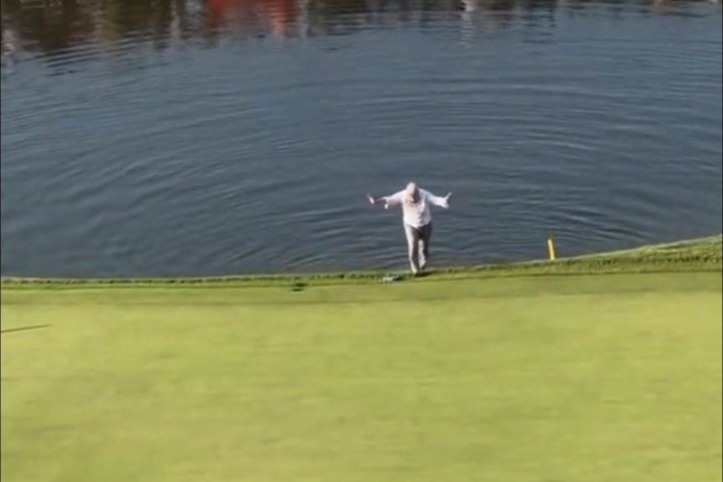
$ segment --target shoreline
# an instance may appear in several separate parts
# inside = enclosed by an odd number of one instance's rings
[[[416,282],[529,276],[555,276],[687,272],[721,272],[723,268],[723,234],[709,237],[664,244],[649,245],[631,249],[565,258],[560,258],[555,261],[542,260],[512,263],[431,269],[423,276],[415,278]],[[5,289],[63,288],[154,287],[251,287],[297,285],[365,284],[383,282],[385,276],[395,275],[400,281],[413,278],[407,272],[396,270],[388,271],[365,271],[263,275],[250,275],[206,277],[130,278],[58,278],[0,277],[0,288]]]

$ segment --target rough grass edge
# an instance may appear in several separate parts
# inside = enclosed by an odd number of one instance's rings
[[[418,278],[417,282],[502,277],[586,275],[600,274],[657,273],[684,272],[723,272],[723,234],[710,237],[673,243],[648,246],[627,250],[559,259],[555,261],[535,261],[515,263],[446,268],[431,270],[424,277]],[[4,277],[0,280],[1,289],[35,289],[39,288],[74,289],[121,287],[247,287],[324,285],[378,283],[391,274],[398,280],[408,279],[409,274],[379,270],[336,273],[226,276],[219,277],[157,278],[50,278]]]

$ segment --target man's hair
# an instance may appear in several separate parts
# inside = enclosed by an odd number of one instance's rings
[[[418,186],[413,182],[409,182],[405,190],[405,201],[412,204],[418,202],[420,198],[420,192]]]

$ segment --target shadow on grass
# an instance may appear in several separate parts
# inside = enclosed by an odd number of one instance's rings
[[[46,328],[52,326],[49,324],[45,324],[41,325],[35,325],[15,328],[11,328],[2,330],[0,330],[0,334],[12,333],[15,332],[28,331],[37,329]]]

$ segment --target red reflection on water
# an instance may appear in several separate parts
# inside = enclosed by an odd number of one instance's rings
[[[270,25],[272,32],[276,35],[285,37],[291,34],[291,28],[294,24],[298,14],[295,0],[208,0],[208,19],[210,26],[217,27],[222,24],[232,22],[256,26],[266,19]]]

